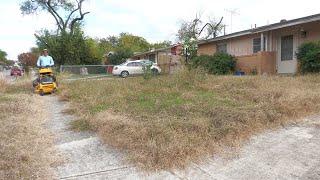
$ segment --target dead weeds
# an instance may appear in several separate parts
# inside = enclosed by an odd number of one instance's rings
[[[0,93],[0,120],[1,124],[0,129],[0,177],[4,179],[52,179],[54,176],[50,170],[50,167],[57,161],[53,147],[53,139],[43,125],[48,119],[45,107],[45,103],[37,98],[39,96],[30,94],[29,81],[21,81],[14,84],[9,84],[5,83],[1,84]]]
[[[147,81],[142,78],[115,79],[106,81],[76,81],[64,85],[63,98],[70,100],[73,108],[77,109],[76,114],[90,124],[93,129],[97,131],[105,143],[126,152],[128,159],[133,163],[147,170],[179,168],[183,168],[191,162],[199,161],[219,151],[221,146],[227,146],[232,147],[237,146],[255,134],[264,130],[281,126],[298,118],[314,113],[318,113],[320,108],[320,75],[313,75],[290,77],[270,76],[249,76],[245,77],[223,76],[212,76],[201,73],[185,71],[174,76],[160,76]]]

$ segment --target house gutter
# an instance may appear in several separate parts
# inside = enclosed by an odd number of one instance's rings
[[[316,15],[309,16],[292,20],[291,20],[284,22],[277,23],[269,25],[256,28],[242,31],[215,38],[206,40],[202,40],[198,41],[198,45],[201,45],[209,43],[218,41],[225,40],[242,36],[255,34],[258,33],[262,33],[268,31],[284,28],[297,25],[313,22],[318,21],[320,21],[320,14],[316,14]]]

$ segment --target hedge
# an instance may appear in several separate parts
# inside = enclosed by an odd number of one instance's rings
[[[209,73],[212,74],[221,75],[230,74],[234,71],[236,63],[236,60],[234,56],[224,53],[217,53],[213,55],[204,55],[198,56],[192,59],[192,62],[191,67],[194,68],[198,68],[200,67],[204,69]]]
[[[305,43],[299,46],[298,50],[296,54],[299,64],[299,69],[301,73],[319,73],[320,71],[320,41],[318,42],[311,42]]]

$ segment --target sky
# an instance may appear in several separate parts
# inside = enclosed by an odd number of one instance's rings
[[[288,20],[320,13],[320,0],[269,0],[265,1],[259,0],[225,0],[221,1],[213,0],[85,0],[88,1],[83,5],[84,9],[91,12],[85,17],[84,30],[86,35],[95,38],[100,38],[107,37],[111,35],[117,35],[122,32],[127,32],[144,37],[148,41],[153,43],[168,40],[175,42],[179,24],[183,20],[192,20],[199,12],[204,22],[208,21],[209,17],[218,19],[224,17],[223,23],[227,25],[227,33],[234,32],[251,28],[254,24],[261,26],[278,22],[282,19]],[[0,0],[0,49],[8,52],[8,59],[16,60],[18,54],[29,51],[31,47],[36,47],[34,33],[38,32],[43,29],[55,30],[55,23],[53,18],[48,14],[43,12],[36,15],[32,15],[22,16],[18,5],[24,0]],[[230,10],[235,12],[231,18]]]

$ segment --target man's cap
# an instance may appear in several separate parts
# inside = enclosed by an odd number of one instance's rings
[[[48,51],[48,49],[43,49],[43,53],[45,51]]]

